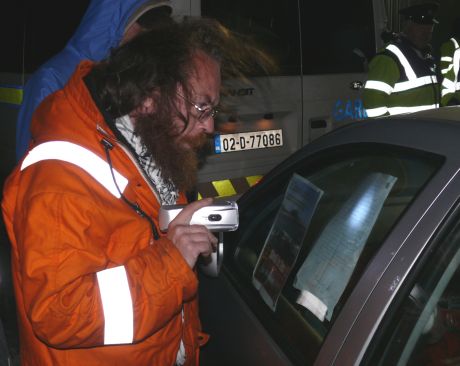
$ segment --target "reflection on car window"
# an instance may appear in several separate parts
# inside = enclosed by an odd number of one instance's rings
[[[413,271],[414,275],[406,295],[402,295],[403,299],[402,303],[397,301],[384,320],[380,330],[371,346],[366,359],[366,365],[400,365],[421,366],[454,365],[460,364],[460,227],[457,214],[455,220],[442,229],[440,234],[434,240]]]
[[[331,319],[333,311],[346,287],[369,236],[387,198],[397,179],[391,175],[374,172],[363,179],[359,185],[350,189],[350,198],[345,201],[340,209],[329,221],[322,231],[296,275],[294,287],[301,292],[297,302],[309,310],[322,321]]]
[[[439,157],[382,145],[358,145],[339,151],[324,152],[306,161],[301,161],[264,185],[260,186],[253,196],[249,195],[246,201],[241,202],[240,229],[226,240],[232,247],[225,264],[237,287],[253,307],[263,323],[294,363],[305,364],[314,360],[323,340],[364,269],[402,213],[442,163]],[[298,174],[322,192],[321,196],[302,241],[297,258],[288,275],[275,306],[269,306],[253,283],[254,270],[263,250],[283,201],[287,187],[294,174]]]

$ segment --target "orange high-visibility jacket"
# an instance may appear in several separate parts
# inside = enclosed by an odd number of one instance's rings
[[[34,141],[27,156],[18,165],[5,183],[2,209],[12,248],[12,266],[19,321],[22,365],[109,366],[174,365],[182,338],[187,356],[186,366],[198,364],[198,349],[204,340],[198,316],[197,292],[198,284],[196,273],[190,268],[174,245],[164,235],[154,241],[150,223],[126,203],[120,196],[120,191],[129,201],[134,202],[158,225],[159,199],[130,152],[117,140],[94,103],[82,79],[92,67],[91,62],[82,62],[67,85],[44,101],[34,115],[32,134]],[[102,139],[108,140],[113,146],[110,153],[114,176],[107,161]],[[182,193],[178,203],[186,203],[185,197]]]

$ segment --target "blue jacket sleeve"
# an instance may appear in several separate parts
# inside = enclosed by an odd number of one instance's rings
[[[30,129],[33,113],[42,100],[47,96],[56,90],[62,87],[62,83],[57,76],[52,70],[41,69],[34,73],[27,82],[24,89],[23,98],[19,111],[16,124],[16,160],[19,161],[25,154],[29,145],[31,137]]]

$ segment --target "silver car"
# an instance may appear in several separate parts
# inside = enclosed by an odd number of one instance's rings
[[[200,275],[201,316],[204,330],[212,336],[202,351],[202,365],[439,365],[460,365],[460,157],[460,108],[449,107],[414,114],[357,122],[338,129],[318,139],[293,155],[266,175],[261,182],[239,199],[240,225],[238,230],[224,235],[224,263],[218,279]]]

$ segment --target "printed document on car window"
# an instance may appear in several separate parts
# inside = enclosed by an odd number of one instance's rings
[[[296,275],[294,287],[301,292],[296,302],[309,310],[323,322],[325,318],[330,321],[334,309],[347,285],[365,244],[385,202],[397,178],[383,173],[373,173],[365,178],[337,213],[329,221],[319,236]]]
[[[299,175],[294,174],[290,181],[281,204],[258,259],[253,274],[253,284],[259,292],[264,301],[275,311],[277,302],[286,281],[296,261],[307,230],[323,191],[307,180]]]

